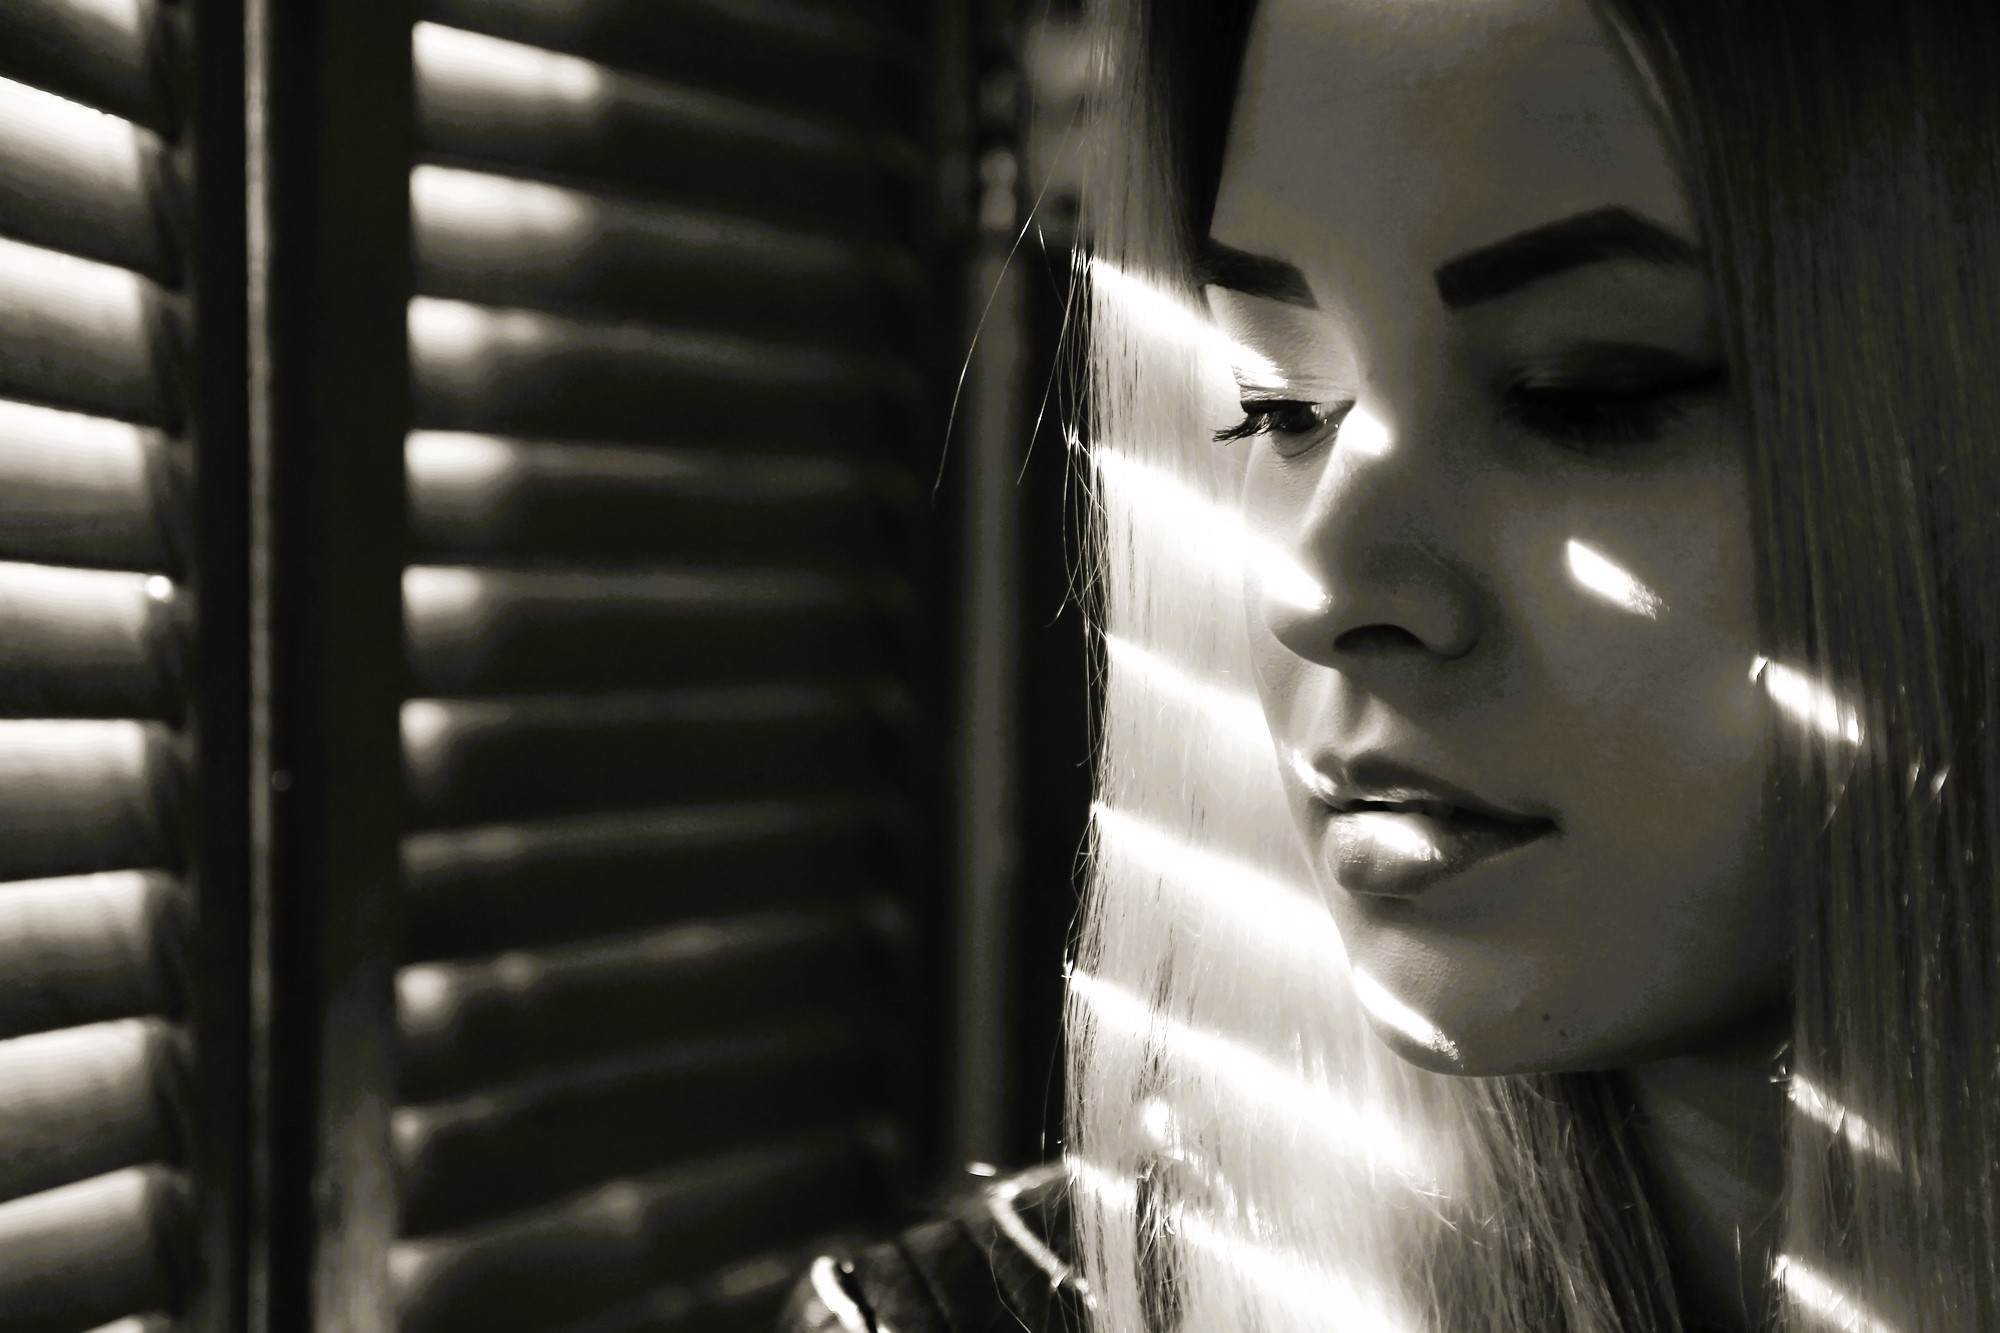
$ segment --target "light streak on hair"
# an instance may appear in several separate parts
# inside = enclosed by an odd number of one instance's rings
[[[1783,709],[1825,737],[1859,745],[1863,734],[1856,710],[1841,700],[1833,690],[1801,671],[1776,662],[1760,654],[1753,661],[1748,678],[1763,685],[1767,695]]]
[[[1415,1147],[1384,1116],[1342,1098],[1239,1041],[1156,1012],[1133,993],[1074,968],[1069,974],[1069,986],[1105,1028],[1139,1041],[1155,1040],[1189,1065],[1216,1078],[1220,1086],[1253,1102],[1347,1159],[1388,1165],[1419,1189],[1434,1190],[1436,1186]]]
[[[1203,716],[1223,732],[1234,734],[1244,741],[1261,744],[1269,742],[1269,724],[1256,697],[1246,692],[1231,690],[1200,679],[1171,662],[1168,658],[1121,636],[1107,633],[1103,637],[1110,662],[1141,677],[1153,691]]]
[[[1090,809],[1105,847],[1186,888],[1213,913],[1238,920],[1252,928],[1266,947],[1276,950],[1303,948],[1316,965],[1345,968],[1345,952],[1326,903],[1296,887],[1278,881],[1234,857],[1180,840],[1142,819],[1098,801]]]
[[[1341,1333],[1409,1333],[1411,1323],[1388,1310],[1383,1293],[1375,1284],[1358,1281],[1354,1275],[1320,1273],[1293,1256],[1232,1233],[1196,1209],[1180,1207],[1174,1213],[1177,1234],[1190,1245],[1205,1250],[1253,1282],[1299,1310],[1323,1317],[1337,1311]]]
[[[1573,579],[1587,590],[1626,612],[1656,620],[1667,608],[1665,601],[1625,569],[1585,543],[1572,538],[1567,542],[1566,551],[1568,569]]]
[[[1826,1277],[1792,1255],[1780,1254],[1773,1262],[1772,1276],[1782,1287],[1788,1299],[1799,1308],[1845,1333],[1897,1333],[1895,1327],[1878,1318]]]
[[[1099,1206],[1116,1215],[1133,1215],[1137,1209],[1137,1192],[1135,1183],[1119,1174],[1106,1170],[1073,1154],[1065,1154],[1064,1166],[1073,1187]]]
[[[1896,1156],[1893,1147],[1864,1118],[1821,1090],[1805,1076],[1794,1073],[1789,1080],[1788,1099],[1811,1118],[1833,1133],[1843,1136],[1851,1145],[1890,1165],[1895,1165]]]
[[[1154,521],[1182,532],[1189,557],[1252,567],[1259,572],[1265,594],[1278,602],[1304,610],[1319,610],[1331,599],[1325,588],[1284,548],[1247,530],[1239,513],[1216,504],[1151,466],[1101,444],[1090,452],[1094,462],[1112,484],[1128,492],[1132,507]]]
[[[1386,1024],[1408,1035],[1412,1040],[1453,1060],[1459,1059],[1460,1053],[1456,1045],[1433,1024],[1390,992],[1366,970],[1358,966],[1351,969],[1352,980],[1358,997],[1369,1012]]]
[[[1102,258],[1094,257],[1089,262],[1090,277],[1098,293],[1119,306],[1128,319],[1151,334],[1191,347],[1225,362],[1245,386],[1261,389],[1281,389],[1287,381],[1278,367],[1259,352],[1221,330],[1209,316],[1155,284]]]
[[[1412,1321],[1389,1310],[1384,1293],[1372,1283],[1364,1285],[1350,1276],[1321,1273],[1297,1257],[1268,1244],[1237,1235],[1206,1213],[1176,1201],[1167,1207],[1166,1227],[1172,1235],[1234,1271],[1246,1283],[1260,1287],[1316,1322],[1337,1313],[1342,1321],[1335,1325],[1344,1333],[1411,1333]],[[1063,1163],[1075,1190],[1121,1221],[1138,1217],[1138,1193],[1135,1181],[1071,1154]]]

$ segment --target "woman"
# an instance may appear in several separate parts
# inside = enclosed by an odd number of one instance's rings
[[[1099,616],[1109,650],[1088,896],[1069,987],[1066,1183],[1027,1231],[992,1199],[919,1244],[822,1265],[795,1301],[794,1326],[859,1327],[898,1300],[889,1328],[1058,1326],[1071,1314],[1100,1330],[2000,1330],[2000,934],[1994,877],[2000,477],[1994,361],[2000,354],[2000,15],[1937,0],[1264,0],[1255,6],[1133,0],[1110,21],[1107,140],[1093,183],[1090,459],[1096,471]],[[1057,1289],[1025,1314],[1022,1256]]]

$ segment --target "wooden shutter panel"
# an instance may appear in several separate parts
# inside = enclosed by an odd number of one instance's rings
[[[215,839],[192,821],[197,778],[233,763],[228,731],[205,728],[221,689],[193,683],[206,553],[227,534],[197,535],[198,482],[209,467],[226,474],[231,414],[196,401],[211,378],[195,357],[195,332],[221,316],[196,315],[196,162],[209,101],[175,102],[168,90],[192,85],[193,8],[151,1],[12,0],[0,9],[0,1327],[31,1332],[224,1327],[232,1269],[227,1175],[210,1145],[231,1139],[239,1063],[230,1034],[207,1021],[222,1005],[240,1009],[221,946],[233,908],[232,869],[206,861]],[[241,834],[227,809],[216,809],[213,828]]]
[[[763,0],[606,0],[558,8],[523,0],[430,0],[414,35],[421,159],[412,176],[417,292],[409,317],[417,425],[407,449],[413,560],[403,585],[413,693],[402,718],[411,828],[405,840],[405,956],[396,991],[402,1068],[394,1127],[404,1234],[390,1263],[405,1333],[512,1325],[575,1330],[759,1326],[792,1278],[795,1247],[833,1227],[869,1224],[894,1190],[913,1085],[900,1007],[916,873],[920,495],[911,446],[923,400],[922,160],[910,141],[916,98],[909,21],[870,6]]]

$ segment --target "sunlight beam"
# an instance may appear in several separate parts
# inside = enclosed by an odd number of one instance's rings
[[[1245,743],[1268,744],[1270,739],[1267,721],[1257,698],[1246,692],[1233,690],[1199,679],[1160,654],[1122,636],[1106,633],[1103,638],[1110,661],[1143,681],[1149,690],[1207,719],[1211,725]]]
[[[1461,1057],[1458,1047],[1432,1023],[1393,994],[1365,970],[1357,966],[1350,969],[1354,987],[1363,1007],[1383,1023],[1400,1031],[1422,1046],[1435,1051],[1456,1062]]]
[[[1205,1253],[1288,1304],[1318,1319],[1339,1310],[1343,1333],[1409,1333],[1409,1321],[1390,1312],[1382,1289],[1349,1276],[1317,1273],[1296,1256],[1230,1232],[1202,1211],[1175,1200],[1166,1207],[1168,1233]],[[1134,1182],[1074,1155],[1064,1155],[1064,1167],[1078,1193],[1097,1203],[1121,1223],[1138,1216],[1137,1191]]]
[[[1198,561],[1253,570],[1258,574],[1264,594],[1276,602],[1302,610],[1319,611],[1330,603],[1330,594],[1289,551],[1247,530],[1236,510],[1217,504],[1152,466],[1100,445],[1090,452],[1097,467],[1114,487],[1129,494],[1132,509],[1182,537],[1180,544]]]
[[[1417,1188],[1434,1192],[1437,1186],[1400,1130],[1377,1110],[1359,1107],[1280,1065],[1241,1042],[1158,1013],[1131,992],[1072,967],[1068,986],[1104,1027],[1137,1041],[1157,1040],[1226,1086],[1320,1140],[1327,1148],[1343,1158],[1388,1166]]]
[[[1865,1119],[1825,1093],[1803,1075],[1793,1074],[1789,1082],[1788,1099],[1803,1112],[1831,1132],[1843,1137],[1853,1146],[1891,1165],[1896,1165],[1896,1155],[1887,1141]]]
[[[1569,539],[1566,550],[1568,569],[1573,579],[1591,593],[1629,613],[1656,620],[1667,608],[1663,599],[1623,568],[1593,548],[1575,539]]]
[[[1091,258],[1088,269],[1096,291],[1118,307],[1135,325],[1170,341],[1192,346],[1225,362],[1243,386],[1263,390],[1283,389],[1286,380],[1277,366],[1259,352],[1224,332],[1205,314],[1157,284],[1126,271],[1104,259]]]
[[[1262,936],[1270,947],[1287,951],[1303,946],[1312,956],[1344,968],[1347,958],[1335,924],[1323,900],[1290,884],[1272,878],[1239,859],[1175,838],[1159,827],[1096,800],[1091,805],[1091,815],[1107,848],[1187,890],[1210,910],[1241,921]]]
[[[1893,1327],[1873,1315],[1827,1278],[1792,1256],[1780,1254],[1773,1263],[1772,1275],[1794,1304],[1846,1333],[1897,1333]]]
[[[1749,675],[1750,680],[1762,685],[1767,695],[1785,711],[1828,738],[1859,745],[1863,734],[1856,710],[1840,700],[1834,691],[1800,671],[1759,655],[1754,658]]]

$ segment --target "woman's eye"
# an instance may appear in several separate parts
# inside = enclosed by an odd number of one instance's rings
[[[1216,431],[1214,437],[1217,442],[1226,443],[1259,435],[1270,435],[1288,443],[1303,443],[1329,429],[1336,431],[1341,421],[1354,406],[1353,402],[1323,403],[1295,400],[1246,400],[1240,405],[1245,414],[1244,420],[1235,426]]]
[[[1673,376],[1637,382],[1628,379],[1523,381],[1508,386],[1502,394],[1501,416],[1511,424],[1573,447],[1629,445],[1655,441],[1686,417],[1686,399],[1721,388],[1725,378],[1723,367],[1713,365]]]

